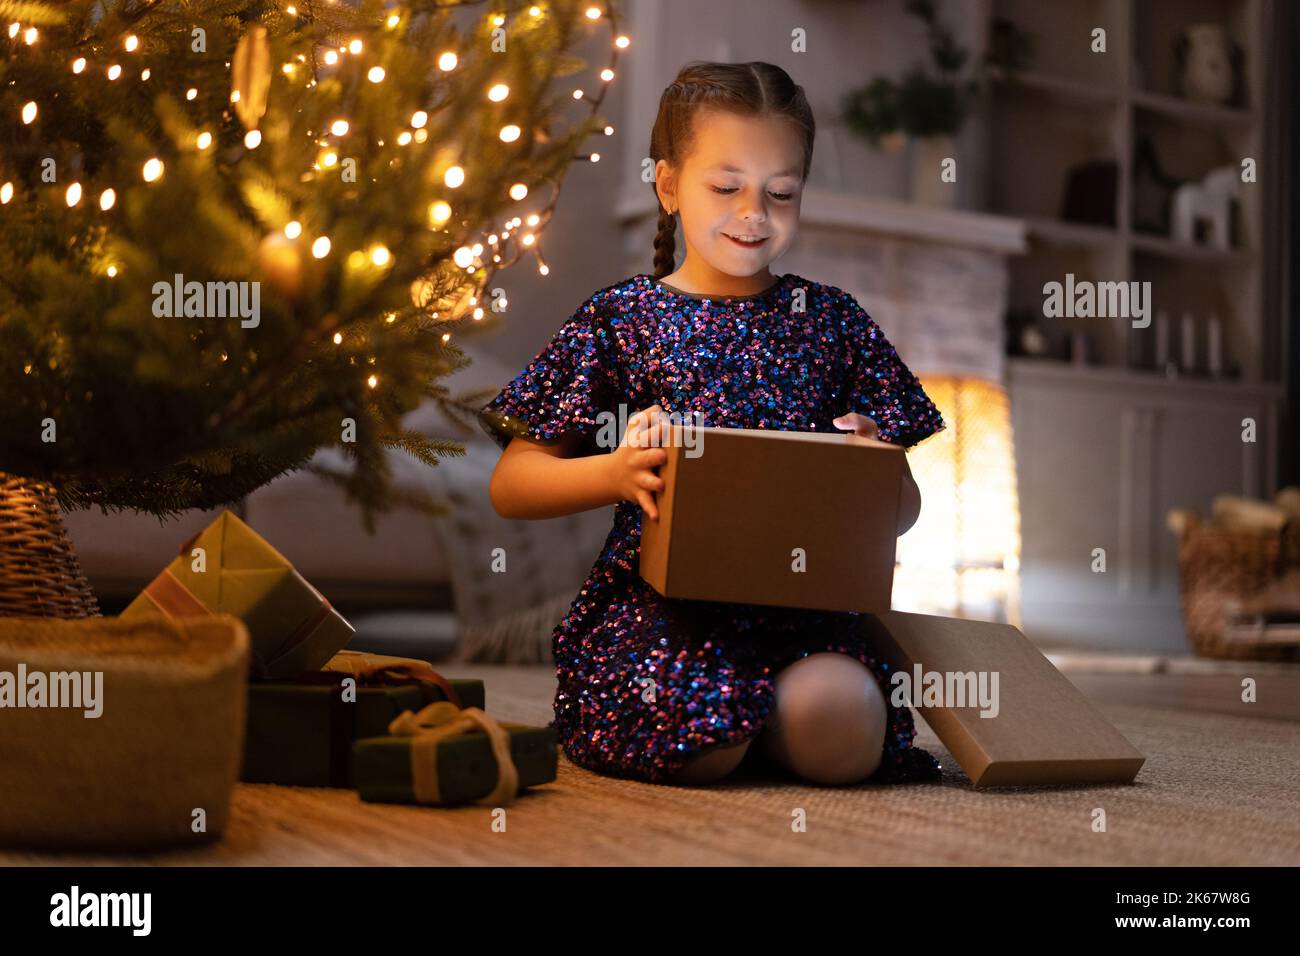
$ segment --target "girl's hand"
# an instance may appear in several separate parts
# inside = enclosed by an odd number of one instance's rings
[[[853,430],[857,436],[879,440],[879,428],[873,420],[863,415],[851,412],[833,420],[833,424],[844,430]]]
[[[668,421],[660,405],[654,405],[631,416],[620,446],[608,455],[609,479],[617,500],[636,501],[652,520],[658,521],[658,512],[653,493],[664,489],[666,483],[653,470],[667,461],[667,452],[662,446],[666,438]]]

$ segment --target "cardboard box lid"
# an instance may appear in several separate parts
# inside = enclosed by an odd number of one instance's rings
[[[682,425],[673,425],[664,444],[669,456],[659,471],[666,487],[658,496],[659,521],[643,517],[639,569],[643,578],[667,597],[840,611],[878,611],[890,608],[904,452],[900,446],[851,434],[698,427],[684,437]],[[795,570],[796,548],[802,549],[804,570]]]
[[[862,618],[883,659],[894,669],[888,691],[892,694],[899,671],[908,674],[914,685],[916,668],[943,675],[985,672],[987,690],[995,689],[991,674],[997,671],[996,716],[981,717],[981,703],[967,698],[967,706],[923,706],[924,676],[921,689],[913,687],[910,697],[917,713],[930,726],[976,786],[995,786],[1072,783],[1132,782],[1145,759],[1065,676],[1013,625],[892,611]]]

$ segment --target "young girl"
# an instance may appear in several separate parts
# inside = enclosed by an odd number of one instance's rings
[[[650,144],[660,208],[653,276],[639,274],[595,293],[579,307],[546,348],[478,414],[482,425],[504,449],[489,486],[494,507],[505,518],[547,518],[615,503],[614,525],[583,587],[552,636],[558,678],[554,726],[572,762],[604,774],[659,783],[695,784],[720,780],[751,752],[813,783],[834,784],[937,780],[941,769],[930,753],[912,746],[915,730],[910,712],[889,703],[888,667],[874,657],[861,614],[663,598],[638,575],[641,521],[659,520],[653,495],[665,487],[655,469],[665,461],[663,411],[709,426],[831,432],[843,429],[909,447],[945,427],[938,411],[877,326],[849,293],[791,274],[776,276],[768,269],[796,237],[801,193],[811,162],[815,122],[801,87],[774,64],[688,64],[663,93]],[[906,466],[899,535],[912,526],[920,510],[920,493]],[[617,448],[600,448],[597,434],[606,421],[624,420],[636,409]],[[677,220],[687,246],[683,264],[673,272]]]

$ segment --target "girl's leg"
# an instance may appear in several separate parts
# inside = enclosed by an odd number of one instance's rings
[[[779,672],[776,678],[776,704],[761,736],[765,747],[775,761],[811,782],[832,785],[856,783],[872,775],[880,764],[887,725],[887,711],[884,696],[872,671],[856,659],[840,653],[822,652],[805,656]]]
[[[704,749],[690,759],[672,778],[675,784],[692,785],[711,784],[730,774],[741,762],[752,741],[747,740],[739,744],[726,746],[716,745]]]

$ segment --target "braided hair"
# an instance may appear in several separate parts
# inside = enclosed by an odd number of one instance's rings
[[[662,94],[650,141],[650,158],[655,164],[661,159],[678,168],[690,151],[695,113],[702,107],[720,109],[744,115],[777,115],[787,117],[796,123],[804,137],[803,177],[806,182],[810,170],[815,132],[814,116],[802,88],[780,67],[762,61],[734,64],[697,61],[685,65]],[[671,213],[660,203],[654,245],[654,278],[663,278],[675,269],[677,209]]]

